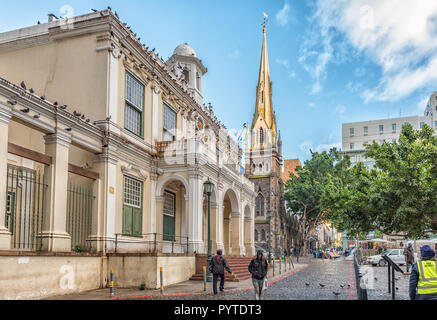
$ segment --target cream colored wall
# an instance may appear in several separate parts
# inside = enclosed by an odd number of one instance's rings
[[[8,142],[18,145],[22,147],[30,149],[41,153],[45,153],[45,147],[44,134],[38,131],[13,120],[11,120],[9,124],[8,138]]]
[[[102,258],[98,257],[54,257],[40,256],[20,257],[0,256],[0,263],[1,267],[0,276],[0,300],[38,299],[50,296],[69,294],[95,289],[102,287]]]
[[[48,44],[7,52],[0,52],[0,76],[18,85],[24,80],[28,89],[33,88],[38,96],[45,95],[47,100],[61,104],[67,104],[71,113],[75,110],[84,114],[93,121],[106,119],[107,81],[107,60],[109,55],[107,51],[96,52],[98,34],[93,34],[52,42]]]
[[[112,256],[108,258],[108,275],[111,268],[114,270],[114,286],[119,288],[138,287],[142,284],[146,284],[146,288],[152,289],[156,289],[160,287],[160,267],[163,267],[163,274],[164,286],[168,286],[174,284],[186,281],[195,273],[195,256],[175,256],[171,257],[163,256],[150,256],[128,255],[126,256]]]

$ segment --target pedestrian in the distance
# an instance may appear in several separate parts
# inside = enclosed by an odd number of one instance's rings
[[[413,266],[415,258],[414,257],[414,251],[411,243],[409,243],[407,248],[404,249],[404,253],[407,270],[405,271],[409,272],[409,269],[410,265]]]
[[[252,281],[255,291],[255,300],[260,300],[262,292],[264,285],[265,278],[267,274],[268,270],[268,264],[266,260],[263,256],[263,252],[259,249],[257,252],[256,258],[252,259],[248,267],[248,269],[252,276]]]
[[[295,257],[296,255],[297,263],[299,263],[299,251],[300,253],[299,247],[295,246],[294,251]]]
[[[217,287],[218,277],[220,277],[220,291],[223,292],[224,290],[225,272],[225,268],[228,272],[228,273],[232,274],[232,271],[229,266],[226,260],[222,255],[222,250],[220,249],[218,250],[217,251],[217,255],[212,258],[209,267],[210,272],[213,274],[213,291],[215,295],[219,292],[217,292]]]
[[[413,265],[412,271],[410,276],[409,287],[409,295],[411,300],[437,300],[437,273],[435,257],[435,252],[428,245],[424,245],[421,249],[421,259],[417,263]]]

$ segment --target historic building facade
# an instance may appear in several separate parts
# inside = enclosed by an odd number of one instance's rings
[[[276,125],[276,118],[272,101],[272,84],[270,78],[266,33],[266,25],[263,27],[263,40],[258,83],[256,91],[256,97],[255,110],[251,125],[247,125],[246,142],[245,174],[255,185],[256,198],[255,203],[255,245],[279,255],[288,244],[286,228],[286,213],[283,196],[282,165],[282,141]]]
[[[77,275],[75,280],[82,279],[88,284],[75,289],[82,290],[104,285],[109,268],[114,267],[120,285],[137,285],[144,283],[149,287],[158,287],[159,266],[166,268],[165,282],[169,284],[186,280],[195,273],[195,254],[206,254],[208,238],[207,199],[203,184],[209,179],[215,186],[211,198],[211,231],[212,249],[222,248],[227,255],[239,256],[254,255],[255,189],[253,183],[239,172],[243,152],[215,116],[212,106],[203,105],[202,76],[208,71],[188,44],[178,45],[169,61],[164,61],[152,50],[142,44],[133,32],[109,9],[68,19],[62,19],[0,34],[0,203],[0,233],[0,261],[6,254],[39,256],[53,253],[53,268],[61,258],[74,264],[75,269],[95,273]],[[42,277],[59,275],[58,270],[44,269],[42,259],[33,267]],[[138,260],[118,260],[121,254],[140,254]],[[23,269],[16,281],[25,281],[27,269]]]

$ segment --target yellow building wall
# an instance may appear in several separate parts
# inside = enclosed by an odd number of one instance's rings
[[[0,52],[0,76],[18,85],[24,80],[28,89],[33,88],[38,96],[44,96],[52,102],[56,101],[61,105],[67,104],[70,112],[77,111],[84,114],[93,121],[106,119],[107,83],[107,68],[109,55],[108,51],[95,51],[98,44],[96,39],[100,34],[93,34],[53,42],[46,44],[14,51]]]

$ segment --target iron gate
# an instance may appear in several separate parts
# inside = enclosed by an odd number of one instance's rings
[[[91,226],[93,194],[91,189],[87,187],[70,183],[68,189],[67,212],[67,233],[69,233],[71,237],[71,244],[73,251],[77,251],[79,252],[90,248],[89,243],[87,240],[91,232]]]
[[[41,250],[42,244],[40,234],[42,230],[42,226],[44,206],[44,195],[46,186],[44,183],[43,175],[38,171],[22,167],[12,165],[8,165],[7,193],[6,210],[6,227],[12,233],[11,246],[12,249],[35,251]]]

